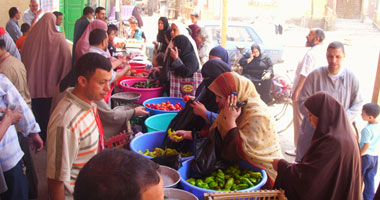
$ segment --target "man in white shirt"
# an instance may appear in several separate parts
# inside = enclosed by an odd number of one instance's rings
[[[307,116],[307,111],[303,103],[312,95],[320,91],[326,92],[336,99],[344,107],[348,120],[352,123],[356,117],[360,115],[362,108],[362,103],[363,101],[360,94],[359,86],[359,82],[355,74],[346,67],[344,67],[344,60],[345,56],[344,45],[340,42],[333,42],[328,45],[326,56],[328,64],[327,66],[318,67],[308,75],[300,92],[298,98],[298,104],[300,111],[303,116]],[[299,136],[297,145],[295,162],[300,162],[302,158],[307,151],[311,143],[315,130],[309,121],[308,117],[304,117],[299,130]]]
[[[28,23],[31,27],[32,26],[41,18],[43,14],[41,13],[43,12],[41,8],[39,11],[38,6],[39,8],[38,1],[36,0],[30,0],[29,9],[27,9],[24,13],[23,18],[22,18],[24,23]]]
[[[54,11],[53,13],[56,17],[57,18],[56,21],[56,28],[58,32],[59,30],[59,28],[63,22],[63,13],[62,13],[58,11]]]
[[[298,64],[295,75],[294,80],[294,84],[292,90],[293,112],[294,139],[294,146],[297,146],[300,125],[302,121],[302,116],[299,110],[297,100],[298,102],[298,95],[304,84],[305,80],[309,73],[318,67],[328,65],[325,57],[326,51],[323,45],[323,41],[325,38],[324,30],[320,29],[312,29],[306,37],[307,41],[306,42],[306,47],[311,47],[306,53],[303,58]],[[295,150],[289,150],[285,153],[295,156]]]

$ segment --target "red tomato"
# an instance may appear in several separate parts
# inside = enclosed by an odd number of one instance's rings
[[[171,104],[168,100],[166,103],[167,104]]]
[[[150,105],[151,108],[154,108],[155,106],[154,102],[153,104],[152,102]]]
[[[185,103],[186,102],[190,100],[190,99],[189,95],[185,95],[183,99]]]
[[[169,107],[170,110],[176,110],[175,106],[171,105]]]

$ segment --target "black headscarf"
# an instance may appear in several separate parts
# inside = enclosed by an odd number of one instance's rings
[[[284,160],[280,160],[278,166],[278,172],[275,187],[284,189],[288,199],[307,199],[311,200],[322,199],[345,199],[353,200],[360,199],[361,194],[360,159],[360,155],[359,148],[349,121],[342,105],[336,99],[325,92],[318,92],[307,99],[304,104],[307,109],[314,115],[318,117],[318,121],[311,144],[309,148],[299,164],[294,164],[288,163]]]
[[[162,45],[160,49],[160,52],[165,52],[166,48],[167,48],[168,44],[165,39],[165,34],[169,42],[171,40],[171,36],[170,32],[171,30],[168,21],[169,20],[165,17],[160,17],[159,20],[160,22],[161,20],[164,25],[164,26],[163,30],[159,30],[157,36],[157,42],[160,42]]]
[[[214,47],[210,52],[209,55],[215,56],[220,58],[226,63],[230,66],[228,67],[231,68],[231,64],[227,50],[225,49],[221,46],[216,46],[218,47]]]
[[[173,40],[175,47],[177,47],[178,51],[178,55],[182,62],[185,66],[184,69],[171,69],[177,74],[175,75],[179,75],[183,77],[189,77],[193,76],[193,73],[197,71],[199,68],[200,64],[198,60],[197,55],[195,52],[198,49],[194,49],[191,42],[190,41],[185,35],[177,35]]]
[[[217,59],[209,59],[203,66],[201,72],[204,79],[203,81],[206,85],[207,87],[221,74],[225,72],[231,72],[231,70],[228,65],[228,64],[221,60]]]
[[[197,89],[196,95],[198,100],[202,103],[204,104],[208,111],[215,112],[215,114],[218,110],[218,107],[216,101],[215,97],[216,98],[215,94],[208,89],[208,86],[220,75],[226,72],[231,72],[231,70],[228,65],[228,64],[221,60],[217,59],[209,59],[203,66],[201,72],[204,79]],[[201,96],[198,99],[198,95],[203,95]]]
[[[262,52],[260,46],[257,44],[252,44],[251,46],[251,50],[256,49],[259,51],[260,55],[259,56],[263,55],[262,54]]]

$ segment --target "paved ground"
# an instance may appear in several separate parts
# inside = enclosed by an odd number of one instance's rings
[[[362,94],[364,102],[370,102],[372,94],[373,87],[379,55],[380,39],[380,33],[370,25],[362,24],[355,20],[340,20],[337,26],[338,30],[326,33],[326,43],[337,40],[342,41],[346,44],[346,64],[358,77],[360,82]],[[294,28],[290,29],[285,29],[283,36],[273,36],[273,40],[284,45],[285,50],[284,55],[285,63],[275,66],[275,72],[279,74],[284,74],[288,70],[293,70],[296,68],[298,61],[304,54],[306,50],[304,47],[305,40],[308,30],[300,28]],[[34,156],[35,163],[39,179],[39,199],[47,199],[47,185],[45,176],[46,166],[46,149],[44,151]],[[157,32],[157,25],[158,15],[153,18],[144,17],[144,29],[149,41],[150,42],[154,39]],[[280,134],[279,133],[281,147],[283,152],[293,148],[293,128],[292,126],[286,131]],[[292,119],[292,111],[290,107],[283,119]],[[281,105],[276,105],[270,108],[275,113],[281,109]],[[284,154],[284,158],[290,162],[294,161],[294,157],[290,156]]]

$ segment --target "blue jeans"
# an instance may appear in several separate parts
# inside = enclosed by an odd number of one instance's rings
[[[362,175],[364,182],[365,186],[363,194],[363,199],[366,200],[372,200],[374,196],[375,190],[374,179],[377,171],[378,161],[378,156],[364,155],[361,157],[362,167]]]
[[[5,193],[0,194],[0,198],[2,199],[11,200],[28,200],[28,182],[26,177],[24,173],[23,172],[23,168],[20,160],[15,167],[5,172],[4,171],[4,175],[8,189]]]

